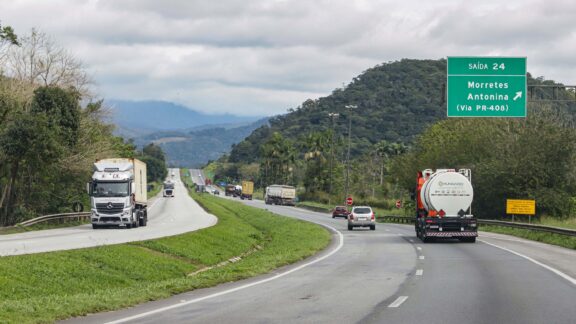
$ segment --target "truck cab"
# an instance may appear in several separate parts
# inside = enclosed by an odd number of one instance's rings
[[[145,226],[147,222],[146,165],[142,162],[135,159],[107,159],[98,161],[94,164],[95,168],[91,181],[87,185],[87,190],[90,197],[91,211],[91,221],[94,229],[105,226],[115,225],[128,228],[141,226]]]
[[[163,197],[174,197],[174,183],[171,181],[165,181],[163,185]]]

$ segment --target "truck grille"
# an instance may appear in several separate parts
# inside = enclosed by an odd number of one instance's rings
[[[120,217],[116,217],[112,216],[114,217],[100,217],[100,221],[103,222],[119,222],[121,221]]]
[[[124,208],[124,204],[122,203],[97,203],[96,206],[97,212],[100,214],[118,214],[122,212]]]

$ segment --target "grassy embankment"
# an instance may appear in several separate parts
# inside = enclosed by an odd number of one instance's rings
[[[205,194],[194,198],[219,219],[218,225],[187,234],[147,241],[85,249],[19,256],[0,257],[0,323],[51,322],[55,320],[121,308],[143,302],[167,297],[174,294],[246,278],[268,272],[278,267],[301,260],[326,247],[330,240],[330,233],[320,226],[276,215],[266,211],[245,206],[237,202],[221,199]],[[236,256],[242,256],[242,260],[222,266],[216,266]]]

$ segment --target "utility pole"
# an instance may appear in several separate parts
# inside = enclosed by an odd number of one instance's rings
[[[330,117],[332,121],[331,152],[330,160],[329,173],[329,205],[331,205],[332,188],[333,184],[332,185],[333,174],[333,170],[334,150],[334,127],[335,119],[339,117],[340,113],[329,113],[328,116]]]
[[[349,109],[349,114],[348,119],[349,117],[348,139],[348,146],[346,160],[346,167],[345,188],[345,195],[344,202],[349,196],[349,182],[350,164],[350,160],[351,138],[351,130],[352,114],[352,110],[357,108],[357,105],[346,105],[345,108]]]

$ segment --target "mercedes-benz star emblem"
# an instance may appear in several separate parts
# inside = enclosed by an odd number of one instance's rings
[[[107,206],[107,209],[112,209],[112,207],[113,207],[111,202],[109,202]]]

